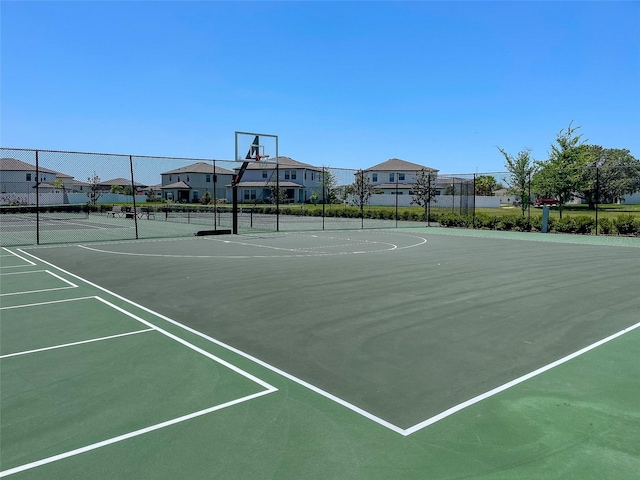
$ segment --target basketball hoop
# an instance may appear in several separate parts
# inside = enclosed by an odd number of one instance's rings
[[[263,159],[269,158],[269,154],[265,154],[265,148],[263,145],[251,144],[249,152],[247,159],[251,159],[255,161],[255,162],[259,162]]]

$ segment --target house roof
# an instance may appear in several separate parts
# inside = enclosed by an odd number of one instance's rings
[[[99,185],[105,185],[109,186],[116,185],[118,186],[131,185],[131,181],[124,178],[114,178],[116,179],[112,179],[99,182]],[[135,181],[135,186],[144,187],[146,187],[146,185],[136,182]]]
[[[313,166],[309,164],[303,163],[286,156],[278,156],[278,167],[283,168],[290,169],[297,168],[318,171],[322,171],[322,169],[318,167]],[[275,160],[270,158],[270,162],[257,162],[253,161],[249,163],[247,169],[254,170],[260,170],[275,169],[277,163],[271,163]],[[237,170],[241,168],[240,164],[239,166],[234,169]]]
[[[202,162],[199,162],[185,166],[172,170],[166,172],[162,172],[162,174],[169,174],[192,173],[204,173],[227,174],[232,175],[233,171],[220,167],[216,165],[214,173],[213,164]]]
[[[427,171],[437,172],[439,170],[432,168],[417,164],[400,159],[396,158],[391,158],[391,159],[371,167],[364,170],[368,172],[373,171],[402,172],[407,171],[415,172],[423,169]]]
[[[36,166],[19,160],[14,158],[7,157],[3,158],[0,158],[0,170],[9,171],[19,171],[36,172]],[[43,167],[39,165],[38,170],[45,173],[52,173],[61,178],[74,178],[70,175],[66,174],[49,169]]]
[[[161,189],[191,189],[191,188],[188,184],[183,181],[179,181],[165,186],[162,186]]]

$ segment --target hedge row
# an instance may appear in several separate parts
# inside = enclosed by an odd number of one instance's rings
[[[541,216],[534,216],[530,218],[520,215],[491,215],[479,212],[476,216],[453,213],[435,214],[431,213],[429,220],[445,227],[469,228],[511,231],[541,231],[542,225]],[[580,234],[596,234],[596,224],[594,216],[566,216],[561,219],[552,217],[548,218],[548,230],[552,232]],[[608,218],[600,218],[598,222],[598,233],[603,234],[634,235],[640,236],[640,219],[630,214],[622,214],[612,219]],[[325,217],[359,218],[363,214],[365,219],[395,220],[395,211],[388,209],[365,209],[363,213],[358,207],[349,206],[334,208],[327,208],[324,212]],[[281,215],[310,216],[319,217],[323,215],[322,209],[308,209],[298,205],[292,206],[288,205],[279,207]],[[416,210],[402,210],[399,215],[399,220],[426,222],[427,218],[423,211]],[[194,207],[171,205],[158,208],[162,210],[202,212],[210,212],[214,210],[213,206],[199,207]],[[276,210],[273,205],[258,205],[250,207],[242,206],[240,208],[248,208],[257,214],[275,214]],[[230,211],[230,205],[216,207],[218,211]]]
[[[530,220],[526,217],[517,215],[493,216],[479,213],[475,218],[471,216],[450,213],[442,215],[437,221],[444,227],[453,227],[517,231],[542,231],[542,216],[533,216]],[[563,218],[548,218],[548,231],[561,233],[584,234],[596,234],[596,223],[595,218],[588,216],[567,216]],[[598,220],[598,229],[601,234],[636,235],[640,235],[640,219],[628,214],[622,214],[613,219],[603,218]]]

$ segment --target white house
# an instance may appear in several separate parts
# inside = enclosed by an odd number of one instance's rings
[[[279,188],[285,191],[288,201],[294,203],[303,203],[309,200],[315,192],[321,199],[322,193],[322,168],[303,163],[289,157],[279,156],[278,161],[279,180],[278,180]],[[276,163],[250,162],[238,186],[239,190],[238,195],[239,200],[243,202],[263,201],[268,203],[272,194],[272,190],[276,185]],[[229,186],[228,194],[231,195],[231,184]],[[238,166],[237,171],[242,167]],[[231,196],[227,197],[231,201]]]
[[[409,195],[410,191],[416,182],[416,178],[423,169],[427,174],[432,173],[435,180],[438,170],[433,168],[424,166],[396,158],[393,158],[364,170],[371,183],[372,187],[384,195]]]
[[[233,175],[232,171],[220,167],[216,165],[215,170],[212,163],[199,162],[162,173],[161,174],[161,190],[163,199],[178,202],[197,203],[207,191],[211,196],[211,198],[222,199],[227,198],[226,187],[231,181]]]
[[[36,171],[36,166],[14,158],[0,158],[0,204],[17,203],[36,204],[36,185],[41,194],[55,194],[57,198],[40,197],[41,203],[64,203],[64,194],[73,191],[73,177],[41,166]]]

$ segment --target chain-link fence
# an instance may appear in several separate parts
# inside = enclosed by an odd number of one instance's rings
[[[308,165],[281,155],[277,164],[250,162],[240,178],[241,163],[227,160],[140,156],[79,152],[0,148],[0,244],[5,245],[44,244],[185,236],[199,233],[290,231],[398,227],[436,225],[527,230],[541,230],[542,209],[548,205],[555,213],[547,220],[554,230],[575,233],[606,233],[633,234],[640,230],[640,211],[629,206],[640,202],[640,181],[638,170],[615,167],[589,168],[570,173],[572,184],[559,173],[552,178],[542,176],[519,179],[509,172],[443,175],[429,168],[420,171],[387,168],[358,170]],[[565,180],[574,187],[562,189],[554,184]]]

